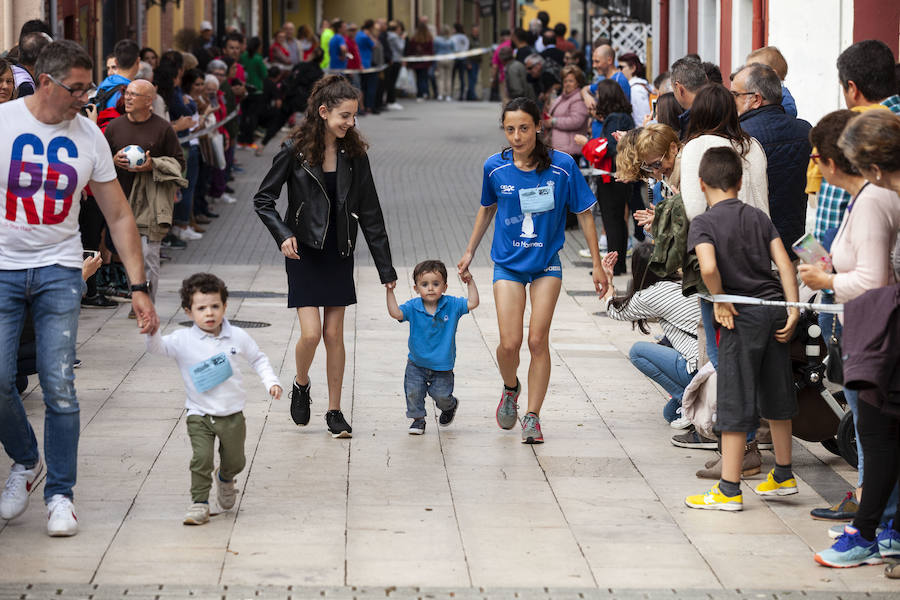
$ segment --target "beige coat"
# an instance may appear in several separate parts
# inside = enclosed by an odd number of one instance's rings
[[[162,241],[172,224],[174,200],[177,187],[186,188],[189,182],[182,177],[181,166],[175,158],[167,157],[153,157],[152,162],[152,171],[136,174],[129,199],[129,203],[132,209],[140,235],[148,237],[151,242]]]

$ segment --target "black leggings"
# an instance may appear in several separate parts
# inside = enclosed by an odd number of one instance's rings
[[[871,402],[879,402],[879,393],[876,389],[860,390],[858,408],[859,422],[855,425],[862,444],[864,459],[864,475],[862,499],[853,524],[865,539],[874,540],[876,530],[887,503],[900,474],[900,418],[885,414]],[[894,529],[900,531],[900,523],[894,518]]]
[[[625,209],[631,194],[632,184],[614,182],[606,183],[600,182],[597,186],[597,197],[603,226],[606,234],[608,251],[618,251],[618,257],[613,273],[617,275],[626,273],[626,258],[628,236],[627,231],[627,224],[625,218]]]

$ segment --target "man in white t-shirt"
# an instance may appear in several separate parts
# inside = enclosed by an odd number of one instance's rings
[[[36,438],[15,385],[16,352],[27,307],[33,316],[37,348],[37,365],[45,406],[44,446],[47,471],[44,493],[49,515],[47,529],[50,536],[71,536],[78,532],[72,499],[76,476],[79,429],[79,409],[74,386],[73,367],[83,281],[81,277],[82,253],[78,221],[82,189],[89,183],[132,284],[132,303],[142,333],[153,333],[160,325],[146,285],[140,241],[132,213],[117,179],[109,146],[96,124],[78,114],[92,88],[92,60],[82,47],[71,41],[56,41],[44,48],[35,65],[36,94],[0,105],[0,128],[5,140],[0,146],[0,195],[6,199],[0,210],[0,347],[4,348],[6,358],[0,362],[0,442],[15,463],[0,497],[0,518],[12,519],[26,511],[30,492],[44,470]]]

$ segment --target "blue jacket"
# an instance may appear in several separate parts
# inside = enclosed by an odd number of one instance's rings
[[[98,94],[108,89],[114,88],[118,86],[127,86],[132,81],[118,74],[114,74],[107,77],[98,87]],[[103,106],[97,107],[101,110],[115,106],[121,96],[121,92],[114,93]]]
[[[791,245],[805,233],[807,198],[805,193],[806,173],[811,147],[808,136],[811,126],[807,121],[788,116],[781,105],[767,105],[747,112],[740,116],[740,122],[743,130],[760,142],[767,157],[767,169],[770,216],[792,258]]]

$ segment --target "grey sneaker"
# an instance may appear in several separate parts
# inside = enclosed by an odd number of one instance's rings
[[[531,444],[539,444],[544,442],[538,415],[532,412],[528,412],[522,419],[522,443]]]
[[[198,502],[192,504],[187,512],[183,521],[183,524],[188,525],[201,525],[207,523],[209,520],[210,512],[208,503],[202,503]]]
[[[217,501],[220,507],[226,510],[232,508],[236,502],[237,490],[235,486],[235,480],[233,479],[227,482],[222,480],[219,475],[219,469],[216,469],[214,477],[217,493]]]
[[[521,390],[521,385],[518,379],[515,391],[508,390],[504,385],[500,401],[496,411],[496,420],[499,427],[506,430],[512,429],[518,421],[517,409],[518,407],[517,400]]]

